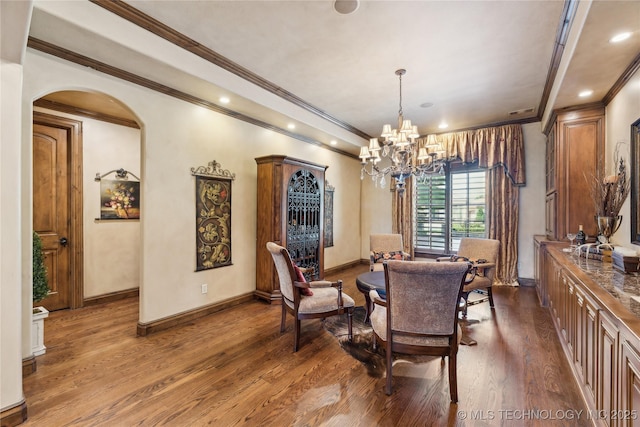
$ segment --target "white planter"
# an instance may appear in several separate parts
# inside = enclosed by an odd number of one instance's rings
[[[46,352],[46,348],[44,344],[44,319],[48,317],[49,313],[44,307],[40,306],[38,307],[34,307],[33,311],[32,320],[32,349],[34,356],[38,356],[43,354]]]

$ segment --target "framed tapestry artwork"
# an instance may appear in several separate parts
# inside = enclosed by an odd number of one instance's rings
[[[121,168],[122,169],[114,170],[102,175],[96,174],[95,181],[100,181],[100,220],[139,220],[140,216],[140,183],[138,177],[132,173]],[[103,179],[103,178],[115,173],[115,179]],[[131,179],[129,175],[135,179]]]
[[[330,247],[334,246],[333,237],[333,202],[334,190],[336,189],[327,182],[326,181],[324,197],[324,247]]]
[[[232,265],[231,226],[231,208],[232,182],[235,178],[235,174],[220,168],[220,164],[214,160],[205,167],[192,168],[191,172],[196,178],[196,259],[196,271],[204,270]]]

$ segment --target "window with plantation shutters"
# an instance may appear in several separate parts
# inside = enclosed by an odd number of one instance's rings
[[[423,182],[418,182],[416,186],[416,194],[414,198],[415,204],[415,224],[414,231],[415,235],[414,240],[416,249],[428,249],[440,253],[445,253],[447,234],[447,217],[448,219],[446,204],[446,175],[434,174],[426,177]]]
[[[418,180],[415,185],[414,204],[415,213],[414,236],[415,252],[419,253],[442,254],[456,253],[461,237],[486,237],[486,171],[471,165],[453,164],[451,168],[447,168],[443,174],[428,175],[424,180]]]

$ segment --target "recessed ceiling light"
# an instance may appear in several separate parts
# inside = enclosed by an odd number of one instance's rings
[[[438,128],[443,129],[447,128],[448,126],[448,125],[445,121],[441,122],[438,126]]]
[[[582,98],[591,96],[593,94],[593,90],[584,90],[579,93],[579,97],[583,97]]]
[[[228,104],[230,101],[231,100],[227,97],[223,97],[225,96],[219,98],[220,103],[224,104]]]
[[[359,0],[334,0],[334,8],[338,13],[343,14],[350,14],[354,12],[358,9],[359,5]]]
[[[296,125],[295,127],[295,124],[291,123],[287,125],[288,129],[292,130],[295,129]]]
[[[420,104],[420,107],[423,108],[428,108],[433,106],[434,104],[430,102],[427,102]]]
[[[626,32],[618,34],[610,39],[609,42],[613,43],[617,43],[625,40],[631,37],[632,32]]]
[[[332,140],[331,139],[330,144],[333,146],[337,145],[337,141],[336,140]]]

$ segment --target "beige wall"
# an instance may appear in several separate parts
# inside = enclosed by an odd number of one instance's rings
[[[140,278],[140,222],[136,220],[115,220],[99,221],[100,215],[100,182],[95,181],[96,173],[104,174],[115,169],[123,168],[137,176],[141,177],[140,156],[141,134],[139,129],[120,126],[85,118],[77,118],[83,122],[83,204],[84,294],[85,298],[139,287]],[[103,179],[116,179],[112,173]]]
[[[32,306],[32,286],[22,286],[25,281],[31,282],[31,233],[21,227],[21,218],[25,215],[21,188],[21,164],[24,152],[21,141],[22,133],[22,111],[21,107],[23,75],[22,61],[28,32],[32,3],[26,0],[21,2],[0,1],[0,94],[0,207],[0,365],[0,412],[19,406],[24,400],[22,388],[22,360],[25,350],[30,350],[30,336],[24,333],[25,326],[30,331],[31,311],[23,308]],[[24,265],[28,266],[28,275],[25,271]],[[25,246],[28,254],[25,259]]]
[[[22,65],[1,62],[0,67],[0,82],[2,121],[0,128],[0,205],[2,209],[0,216],[0,383],[0,411],[12,407],[23,401],[21,364],[23,356],[31,356],[30,335],[25,335],[25,325],[30,332],[31,311],[24,311],[24,305],[31,306],[32,287],[22,285],[32,276],[24,274],[23,266],[31,267],[31,236],[20,229],[21,217],[20,170],[21,154],[20,105],[22,94]],[[21,259],[25,246],[28,250],[28,261]],[[26,300],[29,304],[20,304]]]
[[[626,160],[629,166],[630,151],[631,124],[640,119],[640,71],[637,71],[623,88],[606,108],[606,157],[607,173],[615,172],[614,155],[617,146],[620,142],[620,156]],[[631,223],[630,219],[631,201],[629,197],[619,213],[624,217],[619,229],[611,238],[611,242],[615,245],[625,246],[640,251],[640,246],[631,245]]]
[[[365,174],[362,180],[361,221],[360,225],[362,232],[362,238],[360,251],[362,259],[368,260],[370,251],[369,244],[369,235],[380,233],[392,233],[392,196],[389,187],[390,177],[385,178],[387,182],[385,188],[382,188],[373,181],[370,176]],[[386,167],[389,161],[386,157],[381,163],[382,167]]]
[[[545,234],[545,198],[546,194],[545,169],[546,136],[542,133],[541,122],[523,125],[525,156],[526,187],[520,187],[520,194],[518,242],[518,267],[519,277],[534,279],[534,255],[533,236],[539,234]]]

